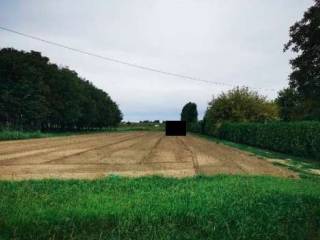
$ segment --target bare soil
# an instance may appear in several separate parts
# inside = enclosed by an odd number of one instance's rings
[[[0,179],[14,180],[27,179],[58,178],[71,178],[92,179],[106,176],[112,174],[128,176],[157,175],[180,177],[192,176],[196,174],[212,175],[217,174],[236,174],[269,175],[285,177],[297,177],[296,173],[244,152],[221,144],[217,144],[194,136],[178,137],[167,137],[161,132],[131,132],[129,133],[109,133],[62,137],[16,141],[0,142]]]

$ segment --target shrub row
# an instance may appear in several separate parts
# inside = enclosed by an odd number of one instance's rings
[[[288,123],[284,122],[274,122],[270,123],[224,123],[217,129],[216,136],[219,138],[235,142],[249,145],[284,153],[291,154],[298,156],[314,158],[320,161],[320,122],[292,122]]]

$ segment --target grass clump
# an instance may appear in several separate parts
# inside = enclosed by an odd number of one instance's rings
[[[32,138],[40,138],[53,136],[54,134],[47,133],[43,133],[39,131],[29,132],[20,131],[2,130],[4,131],[0,131],[0,141],[9,140],[29,139]]]
[[[284,179],[271,177],[225,176],[221,175],[212,177],[199,177],[180,179],[175,179],[156,177],[132,178],[110,177],[104,179],[91,181],[79,180],[71,180],[67,181],[53,180],[11,182],[7,181],[0,182],[0,239],[181,239],[320,239],[320,191],[318,179]]]
[[[58,137],[66,136],[84,134],[101,132],[99,131],[84,131],[64,132],[51,132],[31,131],[32,132],[24,131],[4,130],[3,130],[1,131],[0,132],[0,141],[19,140],[30,139],[39,138]]]
[[[32,131],[27,131],[5,130],[0,130],[0,141],[17,140],[39,138],[66,136],[84,134],[90,134],[107,132],[120,132],[143,131],[163,131],[163,127],[161,126],[157,127],[151,126],[131,126],[127,127],[125,126],[121,126],[119,127],[111,128],[92,129],[88,130],[66,131],[54,131],[50,132]]]

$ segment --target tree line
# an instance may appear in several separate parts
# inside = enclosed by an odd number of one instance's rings
[[[269,100],[257,92],[245,87],[237,87],[216,97],[211,100],[208,106],[203,120],[198,122],[195,113],[197,111],[195,103],[189,103],[184,106],[181,115],[181,119],[189,121],[189,129],[199,132],[213,134],[220,125],[225,122],[259,122],[263,123],[273,121],[320,121],[320,0],[315,0],[314,5],[309,8],[304,14],[303,18],[292,26],[289,32],[290,38],[289,42],[285,44],[284,51],[291,50],[298,55],[290,61],[292,68],[292,72],[289,77],[289,87],[280,91],[275,100]]]
[[[60,67],[55,64],[49,62],[48,58],[35,51],[28,52],[20,51],[10,48],[4,48],[0,50],[0,128],[20,130],[44,130],[48,131],[56,130],[60,131],[69,130],[78,130],[102,128],[114,126],[118,125],[122,119],[122,114],[118,106],[110,97],[107,93],[102,90],[95,87],[92,83],[85,79],[79,77],[77,73],[66,67]]]

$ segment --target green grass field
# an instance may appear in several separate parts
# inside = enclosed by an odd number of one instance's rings
[[[320,239],[320,182],[319,178],[305,179],[284,179],[269,177],[221,176],[205,177],[201,176],[183,179],[175,179],[156,177],[134,178],[109,177],[105,179],[92,181],[77,180],[67,181],[53,180],[10,182],[0,181],[0,239],[274,239]]]

